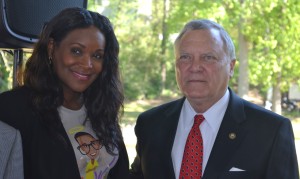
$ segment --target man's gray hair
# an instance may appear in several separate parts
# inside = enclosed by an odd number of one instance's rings
[[[187,32],[192,30],[196,30],[207,29],[207,30],[211,29],[215,29],[219,31],[222,39],[224,43],[224,49],[226,53],[227,53],[231,60],[236,59],[235,48],[234,44],[231,38],[224,28],[219,24],[213,21],[206,19],[200,19],[196,20],[192,20],[187,23],[182,30],[176,39],[174,43],[174,44],[176,48],[183,35]]]

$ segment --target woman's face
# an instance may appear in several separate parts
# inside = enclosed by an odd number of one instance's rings
[[[58,46],[52,41],[49,42],[48,49],[49,54],[53,59],[53,65],[54,71],[57,75],[63,87],[64,93],[82,93],[92,84],[102,71],[103,65],[105,45],[106,43],[103,33],[93,26],[86,28],[73,30],[64,38]]]

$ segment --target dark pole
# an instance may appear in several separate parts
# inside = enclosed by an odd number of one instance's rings
[[[14,52],[13,70],[13,88],[18,86],[19,84],[18,80],[18,76],[19,70],[23,70],[19,68],[22,67],[23,59],[23,50],[21,49],[15,49]]]

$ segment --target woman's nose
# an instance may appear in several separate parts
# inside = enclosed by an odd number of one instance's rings
[[[92,68],[93,67],[92,60],[90,56],[86,56],[81,60],[81,64],[79,64],[83,67],[88,68]]]

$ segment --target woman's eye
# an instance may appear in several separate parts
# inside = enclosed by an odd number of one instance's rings
[[[77,48],[72,48],[74,49],[71,49],[72,54],[76,55],[80,55],[81,54],[81,50]]]
[[[95,57],[93,58],[100,60],[102,60],[104,56],[103,54],[96,54],[92,56]]]

